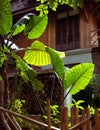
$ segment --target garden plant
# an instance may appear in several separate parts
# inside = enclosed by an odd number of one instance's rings
[[[10,109],[11,104],[9,92],[9,84],[7,68],[9,67],[9,63],[15,65],[16,69],[16,74],[23,79],[24,82],[32,86],[34,90],[42,90],[43,88],[43,84],[38,80],[37,76],[37,72],[31,66],[31,65],[40,66],[44,66],[50,64],[52,64],[52,68],[54,72],[58,78],[62,88],[63,86],[65,90],[72,86],[67,94],[75,94],[86,87],[92,77],[94,66],[92,63],[85,63],[77,65],[73,67],[68,71],[66,71],[66,68],[61,57],[65,56],[64,52],[59,52],[47,46],[43,43],[40,41],[36,40],[38,38],[42,35],[46,28],[48,23],[48,15],[43,13],[47,13],[46,10],[40,10],[40,7],[42,7],[45,1],[41,0],[41,4],[37,8],[38,11],[39,9],[42,13],[41,15],[37,15],[33,13],[31,13],[27,14],[20,19],[13,25],[12,26],[12,21],[13,17],[11,11],[10,3],[9,0],[0,0],[0,6],[1,4],[0,11],[0,107],[3,107],[7,109]],[[17,44],[12,42],[12,37],[22,32],[28,39],[35,39],[35,40],[29,47],[25,48],[21,48],[13,49],[13,45]],[[0,114],[0,128],[3,130],[11,130],[11,128],[4,115],[1,111]],[[51,2],[47,4],[49,4],[51,8],[55,9],[55,8],[59,2],[57,3],[48,1]],[[22,58],[16,53],[20,51],[25,51],[25,54],[23,58]],[[69,2],[70,3],[65,3],[72,6],[73,4]],[[75,6],[77,6],[81,5],[80,2]],[[21,43],[24,44],[24,41]]]

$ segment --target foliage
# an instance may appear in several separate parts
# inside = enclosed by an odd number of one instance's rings
[[[59,119],[57,117],[58,114],[59,114],[59,111],[58,108],[60,107],[57,105],[54,104],[53,105],[50,105],[50,109],[51,109],[51,121],[56,124],[60,122]],[[46,114],[45,115],[43,115],[43,117],[45,120],[47,120],[47,115]],[[46,109],[46,108],[45,108]],[[46,110],[45,111],[46,111]]]
[[[24,58],[25,62],[26,60],[28,64],[39,65],[37,66],[48,65],[51,61],[53,68],[53,69],[62,85],[66,89],[72,85],[70,92],[72,94],[74,94],[85,88],[89,82],[91,80],[94,68],[94,65],[91,63],[85,63],[77,65],[73,67],[67,72],[62,59],[60,58],[60,54],[61,54],[62,57],[62,53],[60,53],[58,52],[51,48],[46,46],[42,43],[38,41],[36,41],[28,48],[30,49],[26,51]]]
[[[36,77],[37,74],[36,73],[28,64],[43,66],[52,63],[53,68],[62,85],[66,89],[72,85],[70,93],[73,94],[74,94],[81,90],[82,89],[84,89],[89,82],[92,77],[93,69],[94,69],[94,65],[90,63],[81,64],[77,66],[74,67],[67,72],[64,66],[64,64],[61,58],[60,59],[60,54],[62,55],[63,54],[64,56],[64,53],[60,53],[49,47],[46,46],[42,43],[38,41],[35,41],[31,46],[27,48],[25,53],[24,60],[22,59],[18,56],[10,49],[5,49],[5,45],[8,47],[9,45],[9,41],[12,37],[12,36],[22,32],[30,39],[35,39],[41,36],[45,30],[47,26],[48,20],[47,15],[37,16],[34,14],[28,14],[23,17],[16,23],[11,28],[12,18],[9,4],[8,3],[7,9],[9,13],[9,19],[5,19],[8,18],[4,16],[4,20],[9,21],[6,23],[9,23],[9,29],[5,30],[6,26],[5,24],[1,24],[2,28],[1,27],[2,32],[0,32],[0,34],[7,34],[6,36],[7,40],[7,43],[5,44],[5,39],[3,39],[1,50],[1,56],[3,57],[1,61],[0,67],[2,68],[3,63],[9,59],[8,55],[16,60],[16,66],[18,69],[20,76],[28,83],[30,82],[33,87],[38,90],[43,88],[43,87],[42,83],[37,80]],[[49,6],[54,10],[55,10],[59,3],[60,4],[67,4],[74,7],[75,9],[75,5],[78,6],[82,5],[81,4],[80,1],[50,1],[52,0],[46,1]],[[7,0],[5,1],[2,9],[5,13],[5,7],[4,9],[5,2],[7,5]],[[41,4],[45,4],[45,1],[41,0]],[[3,14],[2,11],[1,14]]]
[[[80,64],[73,67],[67,72],[66,73],[64,79],[64,86],[65,84],[64,88],[66,89],[70,86],[72,85],[71,89],[70,90],[70,94],[76,94],[76,93],[80,91],[78,90],[83,90],[88,84],[92,78],[92,74],[94,70],[94,65],[91,63],[82,63],[84,64]]]
[[[6,34],[10,32],[12,24],[12,15],[10,7],[10,3],[9,0],[0,0],[0,34],[6,35]]]
[[[73,103],[71,104],[67,104],[68,106],[73,107],[80,109],[84,109],[80,104],[84,102],[84,100],[81,100],[75,101],[75,99],[72,99]]]
[[[36,10],[39,11],[40,11],[40,15],[47,14],[48,14],[48,12],[49,8],[53,10],[53,11],[57,11],[56,10],[59,5],[65,5],[63,4],[68,5],[73,8],[76,9],[79,7],[82,7],[83,5],[83,4],[82,0],[37,0],[35,1],[40,2],[39,6],[36,7]]]
[[[12,102],[11,109],[11,110],[20,114],[27,114],[26,110],[24,109],[23,108],[23,104],[25,104],[25,100],[16,99]]]
[[[13,61],[15,58],[16,62],[16,67],[19,69],[17,69],[20,75],[24,80],[25,82],[29,83],[33,86],[34,90],[42,90],[43,86],[43,84],[38,80],[36,76],[37,76],[36,72],[20,57],[15,54],[15,52],[17,52],[11,49],[11,46],[13,46],[13,41],[10,46],[9,43],[10,41],[9,40],[13,37],[11,36],[16,35],[23,31],[24,31],[25,35],[27,35],[29,38],[29,33],[30,35],[30,37],[36,38],[36,37],[38,38],[41,34],[42,36],[43,30],[44,32],[47,25],[47,21],[48,22],[47,16],[37,16],[31,13],[32,14],[28,14],[23,17],[17,22],[13,25],[11,30],[10,33],[9,32],[7,36],[6,34],[6,43],[4,38],[2,44],[0,51],[0,55],[2,56],[2,60],[0,62],[0,67],[1,69],[4,62],[8,62],[9,60],[13,58]],[[35,34],[35,37],[32,36],[34,35],[30,33],[33,33]],[[0,77],[1,77],[0,79],[2,79],[1,74]],[[20,51],[20,47],[19,50],[16,50],[19,51]],[[37,34],[36,32],[37,29]],[[7,49],[8,48],[10,49]]]
[[[90,115],[94,115],[95,114],[95,110],[92,106],[88,105],[89,111],[90,111]]]
[[[29,83],[33,86],[34,90],[43,90],[43,84],[38,80],[36,76],[37,76],[37,75],[36,71],[31,68],[27,63],[14,53],[13,52],[12,57],[16,59],[16,67],[18,68],[19,72],[19,76],[21,76],[27,84],[28,83]]]
[[[29,46],[25,52],[25,53],[24,57],[23,57],[25,61],[29,64],[37,66],[45,66],[51,63],[51,59],[50,54],[47,50],[47,48],[51,49],[50,48],[46,46],[41,42],[36,40],[36,41],[33,42],[30,47]],[[65,53],[63,52],[57,52],[56,50],[57,54],[61,57],[64,57],[65,55]],[[52,54],[54,50],[55,53],[55,51],[53,48]]]
[[[53,67],[53,69],[57,76],[62,86],[66,89],[72,85],[71,90],[71,94],[75,94],[76,93],[82,89],[84,89],[89,82],[92,77],[92,74],[94,69],[94,65],[90,63],[87,63],[76,66],[67,72],[64,65],[63,60],[59,57],[65,54],[63,53],[58,52],[51,48],[46,46],[40,42],[35,41],[30,47],[23,49],[20,49],[14,50],[10,47],[15,43],[12,42],[10,46],[9,43],[13,36],[23,32],[23,34],[27,36],[28,39],[34,39],[38,38],[42,35],[46,28],[48,23],[48,19],[47,15],[38,16],[34,14],[27,14],[23,17],[16,23],[12,26],[12,15],[9,0],[0,0],[0,6],[1,4],[0,11],[0,34],[2,38],[0,42],[0,60],[0,69],[2,70],[4,63],[8,64],[9,59],[10,60],[14,61],[16,68],[17,72],[24,80],[27,84],[31,84],[35,90],[42,90],[43,86],[43,84],[36,78],[37,74],[32,68],[30,65],[34,65],[43,66],[51,63]],[[49,1],[44,1],[42,0],[40,6],[45,4],[45,2],[47,2],[47,7],[46,5],[41,8],[46,10],[45,11],[46,15],[48,13],[47,8],[48,10],[48,5],[51,9],[56,10],[58,4],[67,4],[75,8],[79,6],[82,4],[80,0],[61,1],[56,1],[49,0]],[[14,109],[21,114],[23,113],[22,106],[22,102],[16,99],[13,103],[12,105],[12,109]],[[20,57],[15,53],[18,51],[22,51],[25,50],[25,54],[24,59]],[[57,108],[57,106],[52,106],[54,107],[51,107],[52,112],[52,116],[54,116],[58,113]],[[0,75],[0,79],[3,79],[4,77]],[[6,78],[8,78],[8,75],[6,75]],[[44,61],[43,63],[43,59],[44,57]],[[3,69],[6,70],[7,68]],[[21,43],[24,44],[24,42]]]

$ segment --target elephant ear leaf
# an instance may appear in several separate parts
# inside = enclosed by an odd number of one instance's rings
[[[42,35],[46,28],[47,27],[48,19],[47,15],[40,16],[36,16],[34,15],[31,19],[30,21],[25,28],[24,33],[24,34],[28,36],[29,39],[34,39],[38,38]]]
[[[46,47],[42,42],[38,41],[34,41],[31,45],[27,51],[25,51],[24,60],[29,64],[37,66],[43,66],[47,65],[51,63],[50,55],[46,52],[45,47]]]
[[[12,16],[11,11],[10,4],[9,0],[0,0],[0,34],[3,35],[4,34],[5,35],[9,33],[11,29],[12,23]]]
[[[36,71],[34,70],[25,62],[18,56],[14,53],[12,53],[12,56],[15,60],[16,58],[16,66],[19,70],[19,73],[20,75],[26,83],[31,83],[32,87],[33,85],[34,90],[39,90],[43,91],[43,84],[38,80]]]
[[[65,53],[64,52],[60,52],[53,50],[55,49],[49,48],[47,46],[46,50],[49,54],[50,56],[52,65],[55,72],[58,77],[59,80],[60,78],[60,81],[63,81],[65,75],[66,69],[65,69],[63,61],[61,57],[64,57],[65,55]]]
[[[91,79],[93,74],[94,68],[94,64],[90,63],[82,63],[84,64],[80,64],[73,67],[67,72],[66,73],[65,77],[64,78],[64,89],[66,89],[71,86],[70,93],[71,94],[75,94],[79,92],[81,90],[85,89],[86,85],[87,86]]]
[[[12,28],[11,33],[13,36],[18,34],[19,33],[20,33],[24,30],[26,25],[34,14],[30,13],[29,13],[25,15],[14,24]]]

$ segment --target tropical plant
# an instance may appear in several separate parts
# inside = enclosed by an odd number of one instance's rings
[[[62,87],[63,85],[66,90],[71,84],[72,86],[69,92],[72,94],[76,93],[82,89],[84,89],[89,82],[92,77],[94,66],[92,63],[85,63],[74,67],[67,72],[63,62],[60,56],[64,56],[64,53],[55,51],[55,50],[51,48],[46,46],[42,43],[39,41],[34,41],[30,47],[21,49],[17,47],[17,49],[13,48],[14,43],[11,41],[13,36],[18,34],[19,33],[23,32],[23,33],[27,38],[31,39],[35,39],[41,36],[47,27],[48,19],[47,15],[38,16],[34,14],[30,13],[21,18],[18,22],[13,25],[12,24],[12,14],[11,12],[9,0],[0,0],[0,28],[0,67],[1,71],[0,76],[0,87],[1,97],[0,99],[2,99],[0,106],[2,107],[9,108],[10,104],[9,89],[9,83],[8,79],[7,66],[8,68],[10,63],[16,66],[17,74],[21,77],[22,77],[25,82],[29,85],[33,86],[34,91],[35,90],[42,90],[43,86],[43,84],[37,79],[37,75],[36,71],[32,69],[30,65],[44,66],[49,64],[52,63],[53,69],[59,80]],[[0,122],[3,122],[0,127],[5,130],[11,130],[10,127],[6,121],[6,119],[2,113],[0,116]],[[25,55],[23,59],[19,56],[18,56],[16,52],[21,51],[25,50]]]
[[[52,105],[50,105],[51,113],[51,121],[56,124],[58,124],[60,122],[57,116],[60,112],[59,112],[58,108],[59,110],[59,106],[54,104]],[[43,117],[47,122],[47,117],[48,119],[47,114],[47,109],[45,107],[46,111],[45,109],[45,115],[44,113]]]
[[[79,104],[86,102],[84,100],[80,100],[76,101],[75,99],[72,99],[73,103],[71,104],[67,104],[68,106],[73,107],[80,109],[85,109]]]

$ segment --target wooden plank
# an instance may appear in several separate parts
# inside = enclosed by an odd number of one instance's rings
[[[71,111],[71,125],[73,126],[79,123],[79,118],[78,116],[79,112],[78,114],[78,109],[76,108],[72,108]],[[76,130],[78,130],[77,128]]]
[[[94,120],[95,118],[95,130],[100,130],[100,121],[98,108],[96,108],[95,111]]]
[[[48,126],[47,130],[51,130],[51,115],[50,102],[50,98],[47,98],[47,122]]]
[[[88,121],[87,125],[87,129],[85,130],[92,130],[92,122],[90,121]],[[87,118],[90,117],[90,112],[88,108],[86,108],[86,116]]]
[[[64,116],[63,118],[64,113],[63,108],[61,108],[61,112],[60,121],[60,129],[63,130],[64,129],[63,126],[63,120]]]
[[[61,130],[68,130],[68,108],[67,107],[63,107],[62,109],[61,107],[61,127],[60,125]]]
[[[81,119],[82,121],[85,120],[86,116],[85,111],[85,109],[81,111],[82,118]],[[82,125],[82,130],[86,130],[86,125],[84,125],[83,127]]]
[[[87,122],[92,118],[90,117],[87,118],[74,126],[73,126],[68,130],[75,130],[81,128],[82,128],[83,125],[87,124]],[[86,130],[88,130],[87,128]],[[91,128],[91,130],[92,130],[92,129]]]
[[[64,130],[68,130],[68,108],[66,107],[64,107]]]
[[[13,115],[13,116],[22,118],[22,119],[27,121],[31,123],[33,125],[38,125],[40,127],[48,128],[48,125],[44,123],[38,121],[28,117],[17,113],[15,112],[10,111],[4,108],[0,107],[0,111],[4,113],[7,112],[9,114]],[[51,129],[54,130],[60,130],[60,129],[53,126],[51,126]]]

